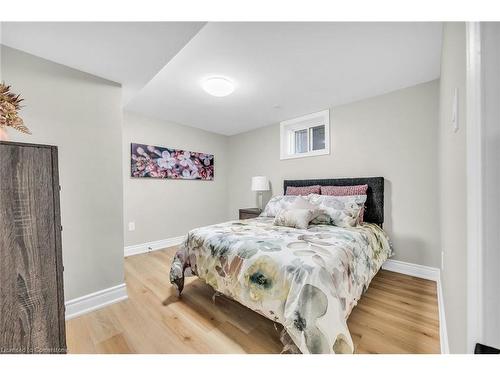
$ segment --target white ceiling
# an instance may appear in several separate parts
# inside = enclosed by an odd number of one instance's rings
[[[200,128],[227,135],[235,134],[305,114],[399,89],[438,78],[440,74],[440,62],[442,25],[438,23],[207,23],[141,23],[21,23],[3,23],[3,44],[124,84],[131,98],[125,108],[145,115]],[[234,93],[226,97],[212,97],[202,90],[200,80],[209,75],[221,75],[229,77],[238,84]]]
[[[200,22],[2,22],[2,44],[24,51],[49,60],[122,84],[124,91],[124,104],[165,66],[205,24]]]
[[[208,23],[161,71],[126,107],[130,110],[228,135],[275,123],[283,120],[435,79],[440,76],[441,33],[443,25],[428,23]],[[237,89],[229,96],[220,98],[207,95],[200,87],[200,79],[211,74],[225,75],[237,81]]]

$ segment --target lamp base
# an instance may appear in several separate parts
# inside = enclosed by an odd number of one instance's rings
[[[261,210],[263,210],[263,193],[259,191],[257,194],[258,196],[257,202],[258,204],[258,208]]]

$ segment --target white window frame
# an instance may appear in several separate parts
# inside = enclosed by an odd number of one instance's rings
[[[330,153],[330,121],[329,110],[324,110],[322,111],[306,115],[296,118],[280,122],[280,160],[299,158],[331,154]],[[301,130],[308,129],[308,149],[312,149],[312,140],[310,136],[310,129],[320,125],[325,125],[325,149],[310,151],[302,153],[294,153],[295,146],[294,142],[295,142],[294,132]]]

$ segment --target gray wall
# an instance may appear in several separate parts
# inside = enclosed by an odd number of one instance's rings
[[[465,23],[445,23],[443,33],[442,62],[441,69],[440,94],[439,167],[441,225],[441,244],[444,255],[444,267],[442,271],[442,283],[450,349],[451,353],[466,353],[466,315],[466,293],[467,269],[466,265],[467,253],[466,171],[466,113],[465,109],[466,53]],[[455,87],[459,89],[459,132],[453,132],[451,125],[452,105]]]
[[[483,303],[483,335],[485,344],[495,347],[500,348],[500,295],[499,291],[500,281],[500,197],[499,193],[500,179],[500,57],[500,23],[496,22],[482,23],[481,30],[483,39],[482,52],[483,85],[484,142],[484,168],[483,172],[484,184],[484,203],[483,207],[484,243],[483,267],[484,273],[483,284],[484,288]]]
[[[437,155],[439,100],[439,81],[434,81],[331,109],[331,155],[285,160],[280,160],[279,139],[279,124],[230,137],[229,146],[230,167],[229,172],[229,217],[235,218],[239,207],[256,207],[256,194],[250,190],[251,176],[265,175],[270,178],[273,195],[282,194],[282,179],[293,178],[314,178],[366,176],[382,176],[386,178],[385,227],[393,241],[396,254],[394,259],[436,267],[440,264],[439,212]]]
[[[3,79],[25,99],[22,115],[26,124],[33,132],[32,137],[10,130],[11,140],[16,141],[57,145],[59,150],[59,171],[61,188],[62,241],[63,249],[65,296],[68,300],[123,283],[123,232],[121,126],[122,119],[121,104],[121,87],[117,84],[33,56],[7,47],[2,47],[2,67]]]
[[[183,235],[195,227],[227,221],[227,166],[231,159],[227,152],[227,137],[190,127],[153,119],[125,111],[124,117],[123,136],[124,214],[125,246],[134,245]],[[177,148],[214,154],[215,166],[215,176],[213,181],[130,178],[130,142]],[[128,224],[131,220],[135,222],[136,231],[128,231]]]

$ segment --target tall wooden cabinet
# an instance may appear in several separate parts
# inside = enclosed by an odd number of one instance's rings
[[[44,145],[26,144],[11,142],[0,142],[0,353],[66,353],[61,234],[57,147]]]

